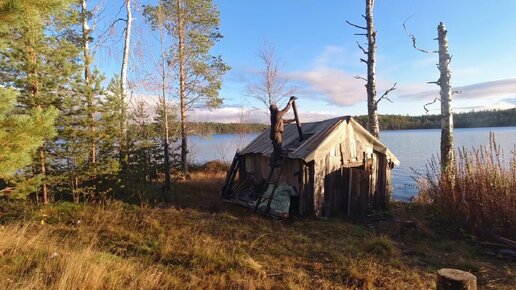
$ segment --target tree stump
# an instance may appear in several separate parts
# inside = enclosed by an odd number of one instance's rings
[[[437,281],[437,290],[477,290],[477,278],[471,273],[455,269],[445,268],[438,270]]]

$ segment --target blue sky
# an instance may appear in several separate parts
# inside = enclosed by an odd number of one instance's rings
[[[367,112],[365,100],[366,94],[363,81],[354,79],[355,75],[365,76],[365,65],[358,60],[361,55],[355,41],[364,42],[364,36],[355,36],[357,29],[345,24],[346,20],[362,25],[366,1],[361,1],[255,0],[239,1],[217,0],[221,15],[221,33],[225,36],[211,52],[220,55],[233,69],[226,75],[221,93],[225,100],[223,108],[211,111],[198,107],[191,119],[229,122],[236,121],[244,110],[247,121],[265,121],[265,115],[250,110],[260,105],[248,97],[247,87],[261,66],[257,53],[265,41],[274,45],[284,74],[289,76],[296,88],[302,120],[324,119],[331,116],[363,114]],[[453,105],[455,111],[489,108],[508,108],[516,106],[516,1],[504,0],[492,1],[470,0],[376,0],[374,13],[377,36],[377,82],[379,96],[396,81],[399,88],[390,95],[394,103],[380,102],[379,113],[419,115],[424,114],[423,105],[438,95],[438,87],[426,83],[438,79],[437,55],[425,54],[414,50],[402,27],[403,22],[409,17],[408,28],[417,37],[418,46],[430,50],[437,50],[437,26],[442,20],[448,28],[449,49],[453,57],[451,65],[453,87],[463,92],[455,97]],[[151,74],[153,70],[151,63],[159,56],[159,48],[155,37],[136,10],[133,39],[131,78],[141,98],[152,100],[148,89],[141,89],[142,77]],[[117,42],[122,28],[118,26],[111,39],[98,49],[96,63],[108,78],[119,69],[121,57],[121,42]],[[98,28],[113,19],[123,1],[97,0],[107,6],[104,20],[99,23]],[[439,104],[434,104],[430,113],[439,113]],[[144,0],[135,4],[154,3],[158,1]],[[120,16],[125,17],[123,9]]]

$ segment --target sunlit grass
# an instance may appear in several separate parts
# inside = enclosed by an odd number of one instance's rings
[[[224,179],[224,173],[200,171],[191,173],[191,180],[176,183],[174,203],[151,206],[141,203],[135,205],[114,201],[101,206],[61,203],[41,208],[29,207],[7,215],[8,219],[1,219],[0,242],[0,289],[255,289],[427,289],[435,287],[435,271],[442,267],[459,267],[477,275],[481,286],[493,289],[509,289],[513,285],[515,266],[502,261],[484,258],[478,248],[441,236],[438,241],[411,234],[400,236],[397,228],[390,223],[382,230],[337,219],[324,220],[296,219],[286,221],[267,219],[243,208],[221,202],[217,192]],[[4,204],[3,211],[16,208],[14,204]]]

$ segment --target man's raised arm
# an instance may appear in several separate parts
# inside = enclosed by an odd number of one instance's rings
[[[296,99],[298,99],[294,96],[291,96],[288,103],[284,109],[282,110],[281,111],[282,114],[285,114],[290,110],[292,102]]]

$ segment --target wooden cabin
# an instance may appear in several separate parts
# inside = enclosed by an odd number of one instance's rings
[[[301,140],[296,124],[285,125],[283,139],[283,148],[289,150],[279,180],[283,184],[290,185],[293,190],[290,194],[290,202],[287,213],[305,216],[327,217],[334,216],[362,216],[372,209],[383,208],[390,197],[391,185],[391,169],[400,162],[378,139],[374,137],[356,121],[348,115],[318,122],[304,123],[301,126],[303,138]],[[270,169],[269,162],[273,149],[268,128],[236,155],[232,170],[238,173],[238,177],[234,184],[230,183],[223,188],[221,196],[225,199],[252,207],[253,199],[257,199],[257,192],[265,190],[264,185]],[[231,173],[231,168],[228,172],[228,181]]]

